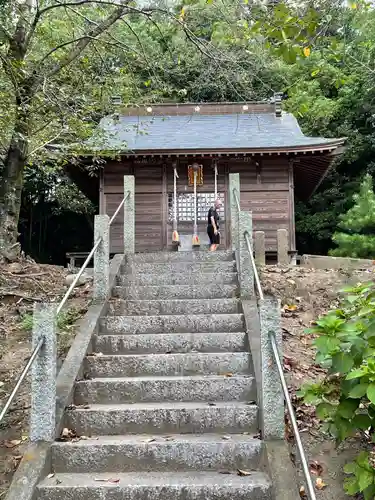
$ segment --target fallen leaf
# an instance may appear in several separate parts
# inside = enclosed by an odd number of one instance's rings
[[[144,440],[145,443],[149,443],[157,441],[156,440],[156,438],[148,438]]]
[[[76,433],[72,430],[68,428],[64,428],[61,434],[61,439],[65,440],[72,439],[77,437]]]
[[[55,475],[55,473],[51,473],[46,477],[49,479],[53,478]]]
[[[318,477],[316,480],[316,483],[315,483],[318,490],[320,490],[324,489],[327,485],[323,482],[322,478]]]
[[[323,469],[322,465],[317,461],[314,461],[310,463],[310,472],[315,475],[320,476],[322,475]]]
[[[13,440],[9,441],[5,441],[4,444],[5,447],[10,449],[20,445],[21,444],[21,440]]]
[[[16,469],[19,465],[20,462],[22,458],[22,455],[16,455],[18,456],[13,456],[12,459],[12,464],[14,469]]]
[[[237,475],[240,476],[249,476],[253,473],[252,472],[244,470],[238,469],[237,471]]]
[[[115,483],[119,483],[120,481],[120,479],[116,478],[99,478],[95,478],[94,481],[99,482]]]
[[[284,307],[284,311],[294,312],[295,311],[298,309],[298,306],[294,304],[288,305],[289,304],[285,304]]]
[[[229,378],[232,377],[233,377],[233,373],[227,372],[229,373],[225,373],[224,376]]]
[[[306,500],[307,500],[308,496],[307,498],[306,492],[304,486],[301,486],[299,490],[299,492],[301,499]]]

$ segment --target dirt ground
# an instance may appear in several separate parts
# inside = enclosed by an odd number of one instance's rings
[[[317,493],[319,500],[344,500],[342,467],[356,452],[361,443],[353,441],[337,449],[332,441],[322,435],[312,408],[301,404],[295,397],[295,392],[303,382],[315,380],[324,374],[314,363],[314,354],[309,336],[303,335],[304,331],[316,317],[337,305],[337,291],[345,284],[372,280],[372,272],[315,271],[302,268],[279,268],[275,266],[268,266],[262,270],[262,282],[265,293],[270,293],[279,297],[283,306],[298,306],[284,308],[282,319],[284,346],[284,365],[297,413],[298,422],[309,461],[318,469],[319,475],[327,486]],[[67,271],[59,266],[38,265],[27,259],[14,264],[0,266],[0,408],[2,408],[30,354],[31,316],[34,301],[59,301],[67,289],[66,280]],[[0,426],[0,500],[4,497],[10,481],[26,447],[28,439],[29,397],[29,380],[22,385],[10,410]],[[91,287],[89,283],[76,289],[68,304],[64,318],[59,325],[59,358],[61,363],[74,336],[74,324],[86,311],[90,301]],[[299,473],[299,482],[303,485],[303,477],[299,468],[299,461],[293,448],[293,437],[289,429],[287,433]]]
[[[32,260],[24,259],[9,265],[0,265],[0,409],[3,407],[30,355],[31,349],[31,342],[32,314],[34,302],[52,301],[59,302],[68,288],[66,284],[67,271],[60,267],[35,264]],[[0,499],[4,497],[14,472],[27,445],[28,439],[28,427],[30,402],[29,395],[29,380],[25,379],[11,407],[4,419],[0,424]],[[61,314],[58,323],[58,353],[60,366],[74,336],[74,324],[86,311],[90,300],[91,284],[89,283],[75,289],[65,309]]]
[[[314,363],[314,353],[311,336],[304,334],[304,330],[311,326],[311,322],[321,315],[337,306],[338,292],[344,285],[373,280],[375,274],[371,271],[355,271],[313,270],[300,267],[288,268],[279,268],[275,266],[267,266],[262,271],[262,284],[265,292],[280,297],[283,308],[282,316],[283,338],[284,369],[292,396],[302,440],[316,485],[321,486],[320,478],[326,486],[316,492],[319,500],[345,500],[349,498],[344,492],[343,485],[344,475],[342,471],[343,465],[351,460],[361,447],[360,440],[352,440],[337,447],[334,442],[322,434],[319,429],[319,422],[316,418],[312,407],[303,404],[296,398],[295,393],[303,383],[316,381],[324,375],[324,371]],[[291,445],[292,457],[296,463],[301,487],[304,483],[298,455],[289,423],[287,423],[287,437]]]

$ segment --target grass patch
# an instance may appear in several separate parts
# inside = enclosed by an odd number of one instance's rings
[[[29,332],[31,332],[33,327],[33,315],[28,313],[24,314],[23,314],[21,318],[21,327],[24,331]]]
[[[85,311],[72,307],[60,313],[57,318],[57,330],[58,348],[59,354],[64,353],[68,350],[71,344],[72,340],[72,336],[73,328],[77,320],[82,317]],[[32,332],[33,326],[33,314],[27,313],[21,316],[21,327],[24,331],[29,333]]]
[[[57,318],[57,327],[59,331],[68,329],[81,317],[81,313],[77,308],[72,307],[67,310],[60,313]],[[31,332],[33,327],[33,314],[29,313],[25,313],[27,314],[22,315],[21,322],[21,328],[27,332]]]

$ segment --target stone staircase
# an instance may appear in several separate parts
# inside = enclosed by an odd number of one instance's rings
[[[93,342],[93,353],[85,358],[84,379],[76,382],[74,405],[67,410],[65,426],[75,432],[80,438],[54,443],[51,452],[52,472],[41,481],[37,488],[36,500],[269,500],[273,498],[270,480],[265,470],[264,447],[258,435],[258,409],[256,405],[256,388],[238,291],[236,266],[231,252],[137,254],[128,258],[109,304],[109,315],[102,319],[101,329]]]

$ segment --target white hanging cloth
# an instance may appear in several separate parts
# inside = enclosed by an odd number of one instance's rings
[[[218,197],[217,186],[217,179],[218,175],[217,164],[215,160],[214,165],[214,194],[215,202]]]
[[[177,202],[178,204],[177,197],[177,179],[179,178],[178,175],[176,166],[174,166],[174,199],[173,210],[174,210],[173,214],[174,230],[177,230]]]
[[[175,248],[180,246],[180,242],[179,235],[177,229],[177,213],[178,209],[177,207],[178,203],[177,194],[177,183],[178,175],[177,171],[176,164],[174,164],[174,183],[173,204],[173,212],[172,233],[172,244]]]
[[[194,235],[197,236],[197,171],[194,171]]]

